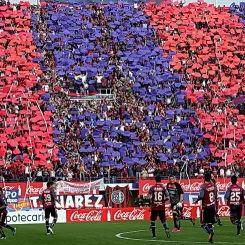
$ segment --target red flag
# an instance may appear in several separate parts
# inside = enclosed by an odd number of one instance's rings
[[[126,207],[130,206],[131,202],[131,196],[128,185],[123,187],[118,186],[112,187],[107,186],[106,191],[106,204],[108,207],[119,208]]]

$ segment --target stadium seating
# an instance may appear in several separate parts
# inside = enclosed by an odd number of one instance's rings
[[[244,43],[244,30],[238,16],[244,19],[244,5],[218,8],[204,3],[194,3],[183,6],[175,4],[132,4],[126,3],[94,4],[74,3],[41,2],[41,8],[32,8],[32,13],[27,3],[21,3],[15,11],[12,5],[0,7],[2,19],[1,48],[8,65],[6,71],[13,76],[1,80],[1,132],[4,136],[0,140],[1,146],[0,150],[1,164],[19,168],[21,173],[26,164],[31,164],[34,170],[39,166],[43,169],[53,169],[63,171],[62,178],[69,172],[78,173],[81,163],[89,178],[107,177],[138,177],[143,168],[150,173],[160,168],[165,174],[184,172],[184,176],[192,176],[204,168],[225,168],[236,165],[244,169],[244,124],[245,116],[237,105],[243,101],[244,89],[244,63],[242,59]],[[90,95],[96,94],[100,88],[111,88],[117,100],[83,101],[70,100],[71,93]],[[4,69],[6,63],[1,63]]]
[[[240,96],[244,93],[244,60],[242,60],[244,43],[244,37],[243,24],[238,22],[238,16],[231,16],[227,8],[220,9],[202,2],[201,4],[191,4],[187,6],[181,7],[177,5],[169,7],[164,4],[160,6],[149,4],[146,6],[148,16],[151,16],[151,23],[157,30],[160,37],[163,41],[162,48],[168,52],[176,52],[176,54],[171,64],[172,69],[177,72],[185,74],[185,77],[188,81],[188,85],[186,90],[187,96],[192,107],[196,108],[196,112],[200,121],[202,130],[205,134],[204,137],[209,139],[211,152],[214,156],[225,159],[219,163],[219,166],[229,164],[236,162],[242,164],[244,157],[244,126],[245,116],[235,108],[234,99]],[[163,14],[166,18],[162,19],[159,13]]]
[[[20,3],[16,8],[10,5],[5,5],[0,7],[1,24],[0,43],[1,60],[0,65],[1,72],[0,89],[0,149],[0,165],[7,169],[12,169],[13,174],[21,174],[25,170],[25,165],[32,164],[33,169],[39,165],[44,165],[49,168],[54,166],[47,161],[54,160],[56,153],[52,150],[54,146],[52,138],[51,112],[47,111],[42,111],[42,101],[40,98],[42,91],[35,91],[35,86],[37,86],[42,72],[38,64],[31,60],[39,55],[35,51],[30,28],[30,12],[28,3]]]

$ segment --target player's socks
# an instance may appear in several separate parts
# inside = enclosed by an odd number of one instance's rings
[[[237,221],[237,235],[240,235],[241,231],[241,221]]]
[[[165,230],[169,230],[169,228],[166,222],[162,222],[162,225]]]
[[[14,237],[16,234],[16,230],[18,229],[14,228],[13,227],[12,233]]]
[[[170,239],[170,235],[169,228],[166,222],[162,222],[163,228],[168,239],[169,237]]]
[[[209,235],[208,240],[208,242],[213,243],[213,239],[214,233],[212,231]]]
[[[54,233],[51,227],[48,228],[50,234],[54,234]]]
[[[1,238],[0,239],[7,239],[6,238],[5,234],[2,228],[0,228],[0,230]]]
[[[177,229],[179,229],[179,224],[177,223],[179,223],[177,218],[174,214],[174,227]]]
[[[190,218],[190,220],[193,226],[195,225],[195,219]]]
[[[218,215],[216,216],[217,224],[220,226],[222,226],[222,224],[219,216]]]
[[[57,218],[54,218],[52,223],[50,227],[53,228],[55,225],[57,221]]]
[[[176,227],[179,232],[180,230],[180,220],[177,220],[176,224],[177,222],[177,227]]]
[[[45,220],[47,235],[49,232],[49,220],[47,219]]]
[[[152,233],[152,237],[155,238],[156,236],[156,228],[155,221],[151,221],[151,226],[150,226]]]
[[[213,238],[214,234],[213,225],[211,224],[207,224],[207,225],[209,232],[209,236],[208,241],[211,243],[213,243]]]

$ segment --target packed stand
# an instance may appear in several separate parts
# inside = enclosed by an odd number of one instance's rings
[[[6,4],[1,1],[0,12],[0,51],[1,55],[0,64],[0,74],[1,72],[0,88],[0,163],[2,175],[7,179],[12,179],[26,175],[24,170],[30,166],[33,170],[40,166],[44,166],[47,168],[53,168],[52,162],[55,158],[56,154],[52,138],[52,131],[51,112],[43,110],[43,101],[39,98],[43,92],[42,90],[36,91],[34,89],[38,84],[42,72],[38,64],[33,62],[33,58],[39,57],[33,42],[30,30],[30,24],[31,14],[29,10],[29,4],[25,2],[21,2],[17,5]]]
[[[166,54],[174,52],[176,53],[171,63],[171,71],[183,74],[188,84],[186,91],[187,98],[190,106],[194,107],[199,119],[202,131],[205,133],[204,137],[209,140],[210,149],[212,153],[217,159],[216,165],[221,167],[233,164],[244,167],[245,146],[244,141],[244,136],[245,132],[244,127],[245,118],[244,111],[237,109],[234,100],[240,99],[240,103],[244,102],[244,93],[245,89],[244,76],[244,58],[245,36],[244,26],[240,21],[238,16],[233,15],[229,12],[229,8],[216,8],[212,5],[204,3],[190,4],[186,6],[161,4],[160,6],[151,3],[146,5],[146,13],[151,19],[151,25],[154,26],[158,34],[162,41],[161,47]]]
[[[102,88],[111,88],[113,83],[115,80],[115,64],[111,41],[110,40],[105,21],[100,5],[78,3],[73,5],[65,4],[48,4],[45,8],[45,14],[42,19],[48,24],[48,29],[46,35],[49,37],[45,45],[47,52],[52,52],[55,61],[57,78],[62,85],[62,88],[69,92],[70,95],[74,95],[74,93],[81,95],[92,95],[97,93]]]
[[[77,169],[78,176],[80,165],[83,173],[91,178],[96,178],[110,175],[110,177],[129,177],[139,176],[142,170],[152,175],[154,171],[160,171],[167,175],[171,173],[179,174],[181,170],[186,174],[182,167],[185,163],[189,165],[187,173],[191,176],[197,173],[202,163],[213,162],[209,157],[210,153],[207,145],[203,139],[202,134],[198,128],[198,121],[193,110],[185,102],[185,95],[184,91],[186,84],[180,75],[169,72],[169,64],[173,54],[163,57],[162,51],[158,48],[159,42],[142,10],[142,5],[121,4],[101,5],[96,4],[87,6],[80,5],[61,5],[53,4],[49,5],[43,4],[41,20],[46,20],[44,33],[52,33],[52,36],[56,36],[54,21],[49,22],[58,10],[68,9],[69,15],[73,8],[78,11],[91,9],[95,12],[88,17],[90,23],[97,23],[98,13],[103,17],[98,29],[102,29],[108,34],[105,41],[109,43],[111,59],[110,64],[113,68],[115,82],[112,86],[116,94],[116,101],[103,100],[99,102],[94,101],[86,102],[71,102],[65,93],[63,79],[60,80],[59,67],[55,79],[62,89],[59,94],[54,88],[47,103],[55,116],[54,142],[58,144],[60,149],[59,154],[61,167],[66,166]],[[62,57],[57,60],[56,49],[47,47],[46,43],[51,43],[49,34],[45,40],[37,40],[37,46],[45,50],[45,62],[49,68],[51,63],[59,64]],[[92,46],[87,47],[86,52],[75,49],[78,55],[87,57],[97,51],[98,40],[91,39]],[[40,32],[44,24],[36,18],[36,29]],[[82,40],[77,40],[73,35],[70,41],[82,46]],[[72,33],[67,25],[64,33]],[[78,74],[72,72],[74,82]],[[70,28],[81,31],[77,25]],[[45,73],[50,75],[54,72],[55,66],[51,71]],[[86,60],[78,64],[84,67]],[[104,56],[101,52],[98,59]],[[73,11],[77,19],[77,12]],[[71,44],[69,49],[74,50]],[[62,37],[61,31],[57,31]]]

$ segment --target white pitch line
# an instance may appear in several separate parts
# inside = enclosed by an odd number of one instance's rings
[[[147,230],[137,230],[135,231],[131,231],[119,233],[115,235],[117,238],[125,240],[139,241],[152,242],[170,243],[180,243],[203,244],[207,244],[207,241],[200,242],[198,241],[185,241],[181,240],[181,241],[160,240],[147,239],[133,238],[122,236],[125,234],[129,234],[142,232],[149,231]],[[216,242],[215,240],[215,244],[230,244],[230,242]],[[232,245],[242,244],[244,245],[245,243],[236,243],[232,242]]]

